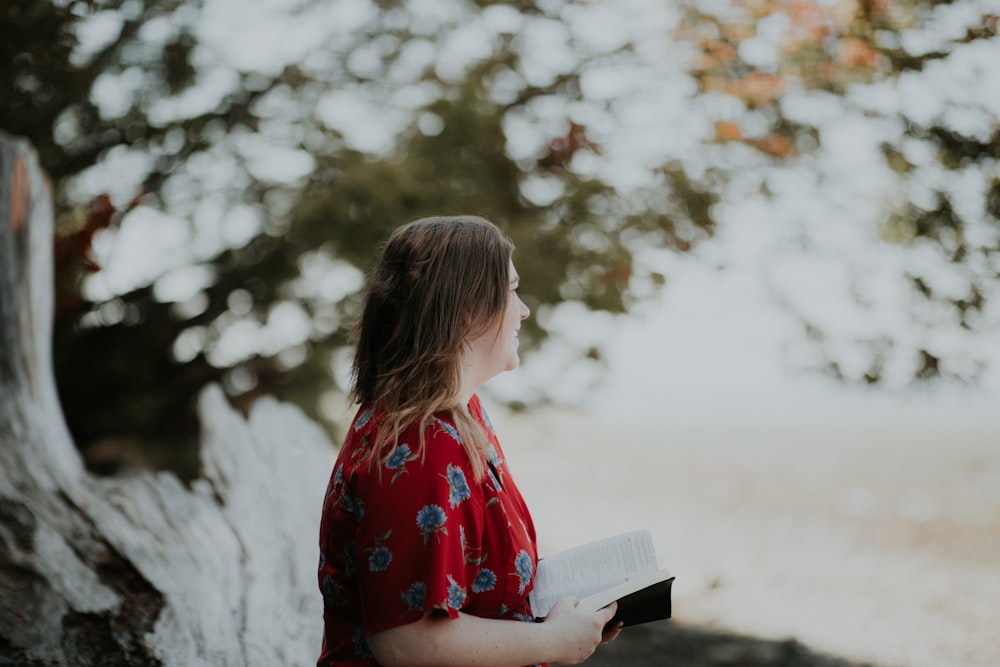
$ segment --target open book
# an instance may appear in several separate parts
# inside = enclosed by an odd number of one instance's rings
[[[544,618],[559,599],[567,595],[574,595],[581,600],[580,607],[589,611],[595,611],[617,600],[619,604],[617,612],[611,623],[623,621],[626,626],[669,618],[671,614],[671,586],[674,578],[668,570],[660,568],[657,562],[651,534],[646,530],[639,530],[572,548],[539,560],[533,589],[529,595],[529,601],[533,615],[537,618]]]

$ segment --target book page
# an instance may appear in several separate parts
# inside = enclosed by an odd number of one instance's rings
[[[534,587],[530,597],[532,609],[535,616],[544,617],[559,598],[571,594],[581,599],[617,585],[649,571],[656,571],[658,567],[651,534],[646,529],[608,538],[558,553],[540,560],[538,566]]]
[[[582,599],[578,608],[588,611],[595,611],[613,602],[647,587],[673,579],[673,575],[666,568],[643,573],[620,584]]]

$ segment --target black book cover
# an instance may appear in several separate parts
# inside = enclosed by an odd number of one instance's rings
[[[629,594],[619,599],[616,614],[607,626],[612,627],[621,620],[625,626],[636,625],[670,618],[672,612],[671,593],[673,578],[672,577]]]

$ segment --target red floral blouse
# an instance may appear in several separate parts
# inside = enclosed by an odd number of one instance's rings
[[[427,610],[437,609],[454,618],[461,612],[481,617],[533,621],[527,601],[537,563],[535,532],[529,511],[508,470],[498,441],[477,396],[473,396],[468,408],[485,429],[491,444],[486,475],[478,484],[452,419],[440,414],[426,430],[424,458],[417,454],[419,437],[416,425],[403,433],[379,470],[369,467],[367,454],[380,423],[371,409],[363,406],[355,417],[335,465],[324,500],[320,534],[319,586],[324,598],[324,638],[318,666],[378,665],[369,648],[365,636],[420,619]]]

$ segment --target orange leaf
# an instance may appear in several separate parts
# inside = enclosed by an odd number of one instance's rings
[[[721,40],[713,40],[705,42],[704,46],[705,50],[720,61],[727,62],[734,60],[737,56],[737,50],[730,44]]]
[[[718,121],[715,125],[715,140],[719,142],[742,140],[743,136],[739,125],[731,121]]]
[[[838,63],[843,67],[853,69],[865,69],[878,67],[882,61],[882,57],[880,53],[871,47],[868,43],[861,39],[852,37],[845,37],[840,42],[837,58]]]
[[[780,75],[757,72],[752,72],[741,79],[734,80],[729,87],[729,92],[743,100],[752,106],[769,106],[784,92],[784,80]]]
[[[792,151],[793,146],[791,141],[786,137],[780,135],[772,134],[753,143],[762,152],[778,157],[784,157],[789,155]]]

